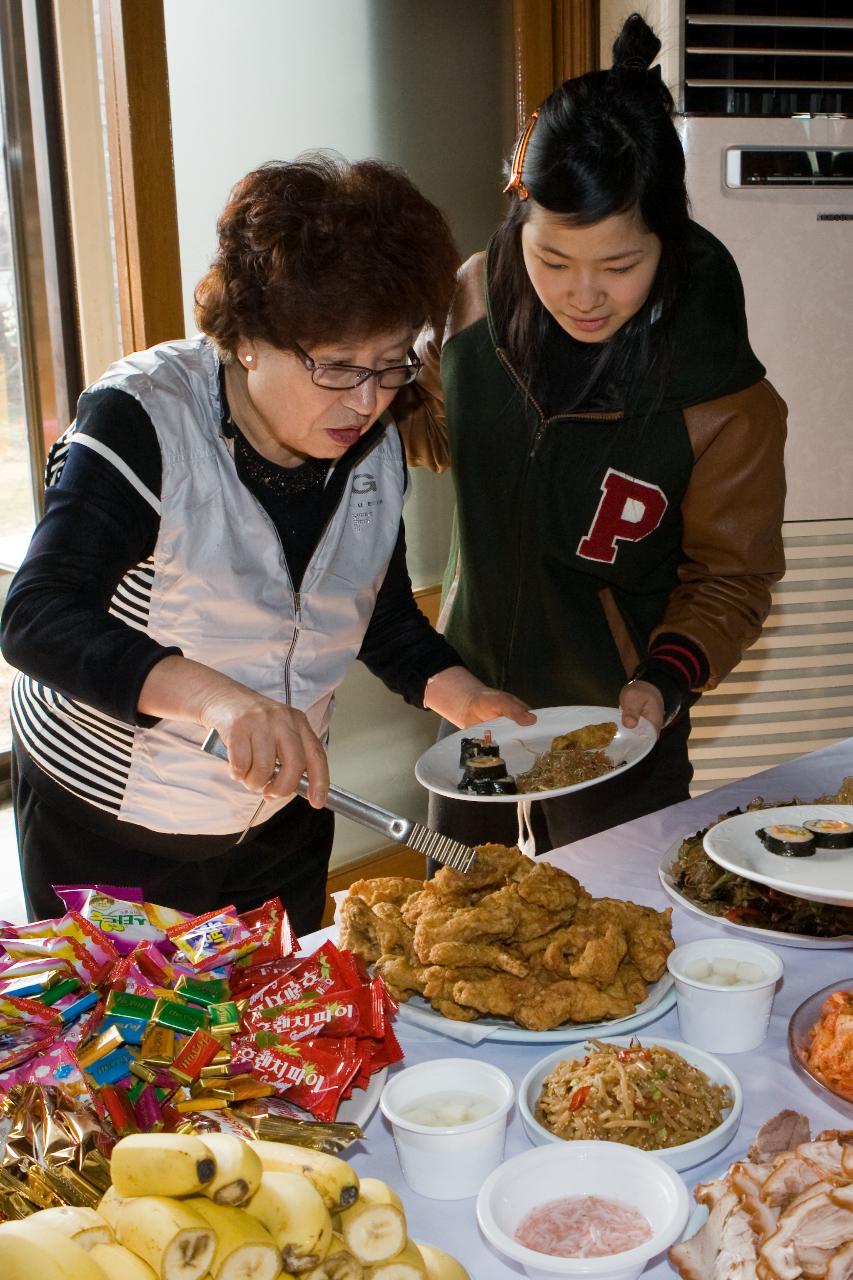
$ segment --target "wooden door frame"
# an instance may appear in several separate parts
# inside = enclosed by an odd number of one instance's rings
[[[599,6],[596,0],[513,0],[514,85],[517,122],[519,131],[534,108],[563,80],[596,69],[598,65],[598,28]]]
[[[184,336],[184,322],[163,5],[161,0],[102,0],[101,9],[106,107],[123,349],[128,352]]]

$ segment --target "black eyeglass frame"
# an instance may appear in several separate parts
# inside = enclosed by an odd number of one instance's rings
[[[423,363],[411,347],[407,354],[406,364],[388,366],[382,369],[375,369],[334,362],[317,362],[298,344],[294,342],[293,347],[295,353],[310,373],[314,384],[324,389],[341,391],[360,387],[372,377],[376,377],[378,386],[395,390],[414,381],[419,373]],[[328,369],[352,372],[355,376],[354,381],[346,385],[333,386],[319,381],[316,375]],[[396,383],[391,387],[383,384],[382,378],[388,374],[405,372],[410,374],[405,381]]]

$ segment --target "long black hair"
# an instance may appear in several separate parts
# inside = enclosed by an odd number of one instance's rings
[[[532,202],[582,228],[611,216],[636,210],[648,230],[660,238],[663,254],[649,295],[641,309],[606,342],[601,343],[585,386],[579,388],[575,408],[603,385],[617,385],[627,396],[652,372],[655,386],[652,396],[658,403],[663,393],[670,352],[669,321],[686,273],[686,249],[689,220],[684,153],[672,119],[674,101],[652,62],[661,47],[659,39],[638,13],[629,16],[613,46],[613,68],[566,80],[542,103],[525,151],[521,179],[530,201],[513,192],[511,208],[493,241],[492,306],[498,330],[513,365],[530,388],[538,387],[548,317],[527,275],[521,250],[521,228],[529,215]]]

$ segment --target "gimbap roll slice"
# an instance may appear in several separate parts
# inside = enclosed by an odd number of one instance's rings
[[[500,757],[500,746],[492,740],[492,734],[490,730],[485,730],[482,738],[472,738],[462,737],[460,745],[460,767],[464,767],[470,758],[477,756],[483,756]]]
[[[791,824],[773,824],[765,828],[759,828],[755,833],[768,851],[781,856],[792,857],[803,857],[813,855],[816,847],[815,836],[803,826]]]
[[[802,826],[812,834],[818,847],[833,850],[853,848],[853,824],[837,819],[817,819],[805,819]]]

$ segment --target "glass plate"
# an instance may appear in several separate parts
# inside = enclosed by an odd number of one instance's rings
[[[792,895],[814,901],[844,906],[853,906],[853,849],[841,850],[817,849],[813,855],[804,857],[785,857],[769,852],[755,833],[758,828],[779,823],[797,825],[810,818],[835,818],[853,823],[853,806],[834,804],[806,804],[749,811],[715,824],[706,833],[703,843],[709,857],[724,868]]]
[[[487,1039],[504,1042],[535,1044],[551,1043],[569,1044],[600,1035],[619,1035],[646,1025],[666,1013],[675,1004],[675,991],[672,977],[668,973],[649,987],[649,993],[633,1014],[625,1018],[586,1024],[567,1024],[547,1031],[534,1031],[523,1028],[505,1019],[482,1017],[473,1022],[459,1022],[439,1014],[420,996],[415,996],[400,1004],[398,1018],[446,1036],[476,1042]]]
[[[684,837],[680,837],[663,854],[658,867],[658,875],[663,889],[674,902],[688,912],[728,931],[785,946],[814,949],[845,949],[853,947],[853,935],[843,935],[831,938],[782,931],[758,926],[741,924],[714,914],[685,896],[675,883],[671,871]]]
[[[657,741],[657,733],[651,723],[642,718],[635,729],[626,729],[621,722],[621,711],[617,708],[593,706],[567,706],[534,710],[538,721],[530,726],[521,726],[503,717],[466,728],[439,740],[420,757],[415,766],[416,779],[430,791],[456,799],[475,802],[516,804],[521,801],[540,800],[564,795],[599,783],[636,764],[648,754]],[[480,796],[458,790],[462,772],[459,762],[462,737],[481,737],[484,730],[491,730],[510,774],[514,776],[529,769],[536,756],[549,749],[554,737],[585,726],[611,721],[618,725],[617,734],[604,752],[619,769],[571,786],[529,793]]]

